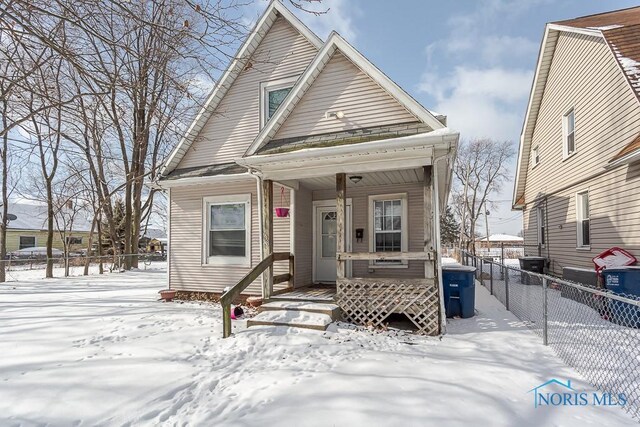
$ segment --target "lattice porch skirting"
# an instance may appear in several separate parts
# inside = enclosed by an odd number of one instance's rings
[[[437,336],[440,332],[440,316],[438,287],[433,279],[396,279],[368,278],[337,279],[337,303],[341,308],[346,319],[358,324],[378,327],[382,326],[389,315],[393,313],[400,313],[406,315],[415,325],[420,333]]]

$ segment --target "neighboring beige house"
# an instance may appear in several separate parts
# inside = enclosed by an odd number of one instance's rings
[[[324,43],[278,1],[272,1],[184,137],[165,164],[158,185],[169,192],[169,285],[181,291],[222,293],[225,288],[232,287],[253,271],[265,273],[240,293],[271,298],[276,293],[323,283],[333,295],[351,320],[381,324],[389,313],[373,310],[369,314],[357,315],[358,298],[373,290],[402,303],[384,304],[385,309],[407,314],[425,333],[440,333],[438,217],[446,202],[451,180],[451,166],[459,135],[445,127],[446,119],[425,109],[335,32]],[[271,253],[282,253],[283,262],[272,262]]]
[[[46,247],[47,235],[47,214],[46,205],[39,203],[9,203],[8,208],[9,213],[16,216],[16,219],[9,222],[7,232],[7,254],[21,249],[27,252],[29,248],[41,248]],[[70,252],[86,249],[91,227],[91,223],[78,214],[69,228],[62,233],[56,228],[53,237],[53,248],[64,252],[63,238],[67,241]]]
[[[613,246],[618,246],[640,256],[640,7],[547,24],[542,44],[520,143],[517,172],[512,206],[523,211],[525,244],[529,247],[540,244],[551,273],[561,275],[565,267],[593,269],[592,257]],[[537,255],[537,250],[527,250],[529,255]]]

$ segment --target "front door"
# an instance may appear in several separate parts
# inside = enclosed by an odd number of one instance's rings
[[[316,206],[315,211],[315,234],[314,238],[315,252],[315,282],[320,283],[335,282],[337,275],[336,253],[337,239],[337,214],[335,206]],[[351,206],[347,205],[346,214],[346,240],[347,250],[350,250],[350,230]]]

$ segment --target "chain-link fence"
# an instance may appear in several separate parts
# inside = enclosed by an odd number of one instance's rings
[[[640,296],[621,294],[540,274],[522,270],[514,264],[501,264],[490,258],[475,257],[467,252],[461,254],[463,264],[476,267],[476,279],[510,311],[527,326],[542,338],[543,343],[552,347],[561,358],[580,373],[595,387],[611,395],[615,402],[622,393],[628,402],[623,406],[635,419],[640,419]]]
[[[166,264],[166,254],[141,253],[139,254],[92,256],[81,256],[55,257],[50,259],[40,254],[26,255],[22,257],[0,260],[0,268],[4,268],[6,281],[25,281],[42,279],[46,277],[47,260],[51,260],[53,277],[67,277],[98,274],[123,270],[129,259],[134,266],[137,260],[137,268],[143,270],[157,268],[164,268]]]

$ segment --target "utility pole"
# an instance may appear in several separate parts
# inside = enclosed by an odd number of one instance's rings
[[[488,253],[490,253],[491,247],[491,245],[489,237],[489,228],[488,217],[490,213],[491,212],[487,209],[486,200],[485,201],[485,221],[486,233],[487,245]]]

